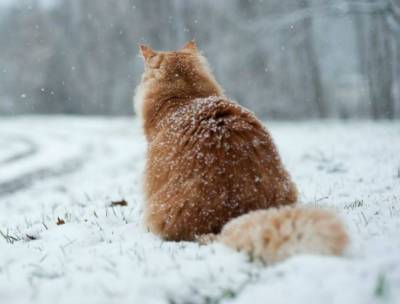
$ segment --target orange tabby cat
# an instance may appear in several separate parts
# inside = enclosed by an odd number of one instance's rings
[[[292,249],[283,253],[276,249],[266,255],[261,253],[269,248],[274,237],[270,235],[269,225],[273,226],[281,246],[288,238],[279,234],[279,226],[296,223],[297,217],[304,218],[306,223],[314,222],[315,226],[326,224],[335,227],[335,237],[328,240],[329,244],[307,245],[294,244],[298,252],[341,253],[347,240],[345,231],[335,216],[322,210],[291,208],[296,211],[282,211],[271,208],[295,203],[297,199],[296,187],[284,167],[271,137],[260,121],[249,111],[225,97],[222,89],[215,79],[205,59],[198,51],[195,43],[191,40],[183,49],[173,52],[156,52],[145,46],[141,46],[141,52],[145,61],[145,71],[136,92],[135,103],[137,113],[141,116],[145,135],[148,142],[147,160],[145,172],[145,223],[151,231],[168,240],[191,240],[211,234],[210,239],[217,239],[232,247],[255,254],[254,248],[258,247],[257,256],[268,263],[291,255]],[[315,237],[319,229],[309,232]],[[254,217],[260,211],[248,213],[260,209],[265,210]],[[240,230],[248,226],[248,232]],[[312,216],[316,213],[324,216]],[[260,229],[253,229],[257,224]]]

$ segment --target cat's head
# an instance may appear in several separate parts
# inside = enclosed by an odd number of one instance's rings
[[[140,45],[140,52],[144,61],[145,67],[141,82],[136,92],[135,103],[136,113],[143,116],[143,109],[146,99],[155,100],[168,100],[169,97],[178,98],[195,98],[222,95],[222,90],[216,81],[205,58],[199,53],[196,43],[192,40],[185,44],[183,48],[177,51],[154,51],[150,46]]]

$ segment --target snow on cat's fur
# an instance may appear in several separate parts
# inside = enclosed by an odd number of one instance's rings
[[[265,258],[277,256],[272,252],[267,254],[262,250],[273,250],[277,252],[286,237],[279,233],[280,227],[300,223],[297,228],[312,237],[316,236],[312,229],[322,229],[325,224],[329,227],[343,227],[337,219],[321,210],[293,211],[296,219],[286,216],[289,209],[249,212],[257,210],[294,204],[297,199],[296,187],[283,165],[277,150],[269,133],[252,113],[223,96],[223,91],[213,76],[204,57],[200,55],[194,42],[189,42],[182,50],[174,52],[156,52],[148,47],[140,46],[145,63],[145,70],[141,82],[136,91],[135,106],[142,119],[143,127],[148,144],[145,178],[145,223],[151,231],[168,240],[193,240],[204,235],[224,233],[218,238],[229,246],[254,254],[267,262],[277,260]],[[338,236],[323,238],[317,237],[314,242],[307,242],[308,250],[299,251],[322,253],[341,254],[347,239],[344,229],[336,229],[332,234]],[[254,239],[255,231],[271,231],[260,228],[266,224],[259,219],[270,221],[272,217],[276,228],[268,238],[276,240],[276,246],[265,246],[256,243],[266,239],[259,235]],[[310,223],[310,218],[318,218],[317,224],[304,230],[301,224]],[[248,228],[247,232],[237,234],[233,233],[234,227]],[[237,225],[237,218],[245,214],[249,214]],[[298,246],[297,241],[285,246]],[[268,216],[264,212],[274,212],[274,216]],[[231,224],[222,227],[231,220]],[[250,223],[243,226],[243,221]],[[294,253],[299,250],[289,249]],[[257,225],[260,229],[253,231]]]

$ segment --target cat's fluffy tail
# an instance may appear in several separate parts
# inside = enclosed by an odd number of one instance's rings
[[[346,230],[343,224],[337,216],[332,212],[315,208],[295,207],[283,207],[278,209],[274,208],[263,210],[254,211],[234,219],[226,224],[216,239],[228,246],[247,253],[254,258],[269,264],[280,261],[297,254],[341,255],[348,242],[348,238]]]

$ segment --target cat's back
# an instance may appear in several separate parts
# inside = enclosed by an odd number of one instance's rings
[[[214,151],[221,149],[228,151],[231,145],[240,144],[242,148],[251,148],[263,141],[269,141],[269,135],[260,123],[251,112],[224,97],[214,96],[194,99],[183,105],[166,118],[162,128],[164,134],[170,141],[175,143],[176,147],[181,146],[184,150],[199,149],[210,149]],[[259,139],[254,141],[251,139]]]
[[[252,113],[239,105],[223,97],[208,97],[195,99],[181,106],[163,121],[159,134],[152,143],[149,150],[149,169],[157,171],[160,178],[165,177],[164,181],[170,183],[195,181],[208,186],[204,188],[206,192],[212,187],[210,183],[224,184],[231,189],[234,184],[246,182],[252,184],[264,175],[268,168],[272,169],[280,167],[280,160],[271,137],[261,124]]]
[[[210,97],[193,100],[181,106],[161,122],[160,131],[149,146],[146,173],[146,194],[148,203],[147,220],[152,230],[169,239],[193,239],[195,235],[219,232],[222,226],[230,219],[250,211],[293,202],[295,198],[295,189],[282,165],[272,140],[268,133],[254,115],[240,106],[222,97]]]

